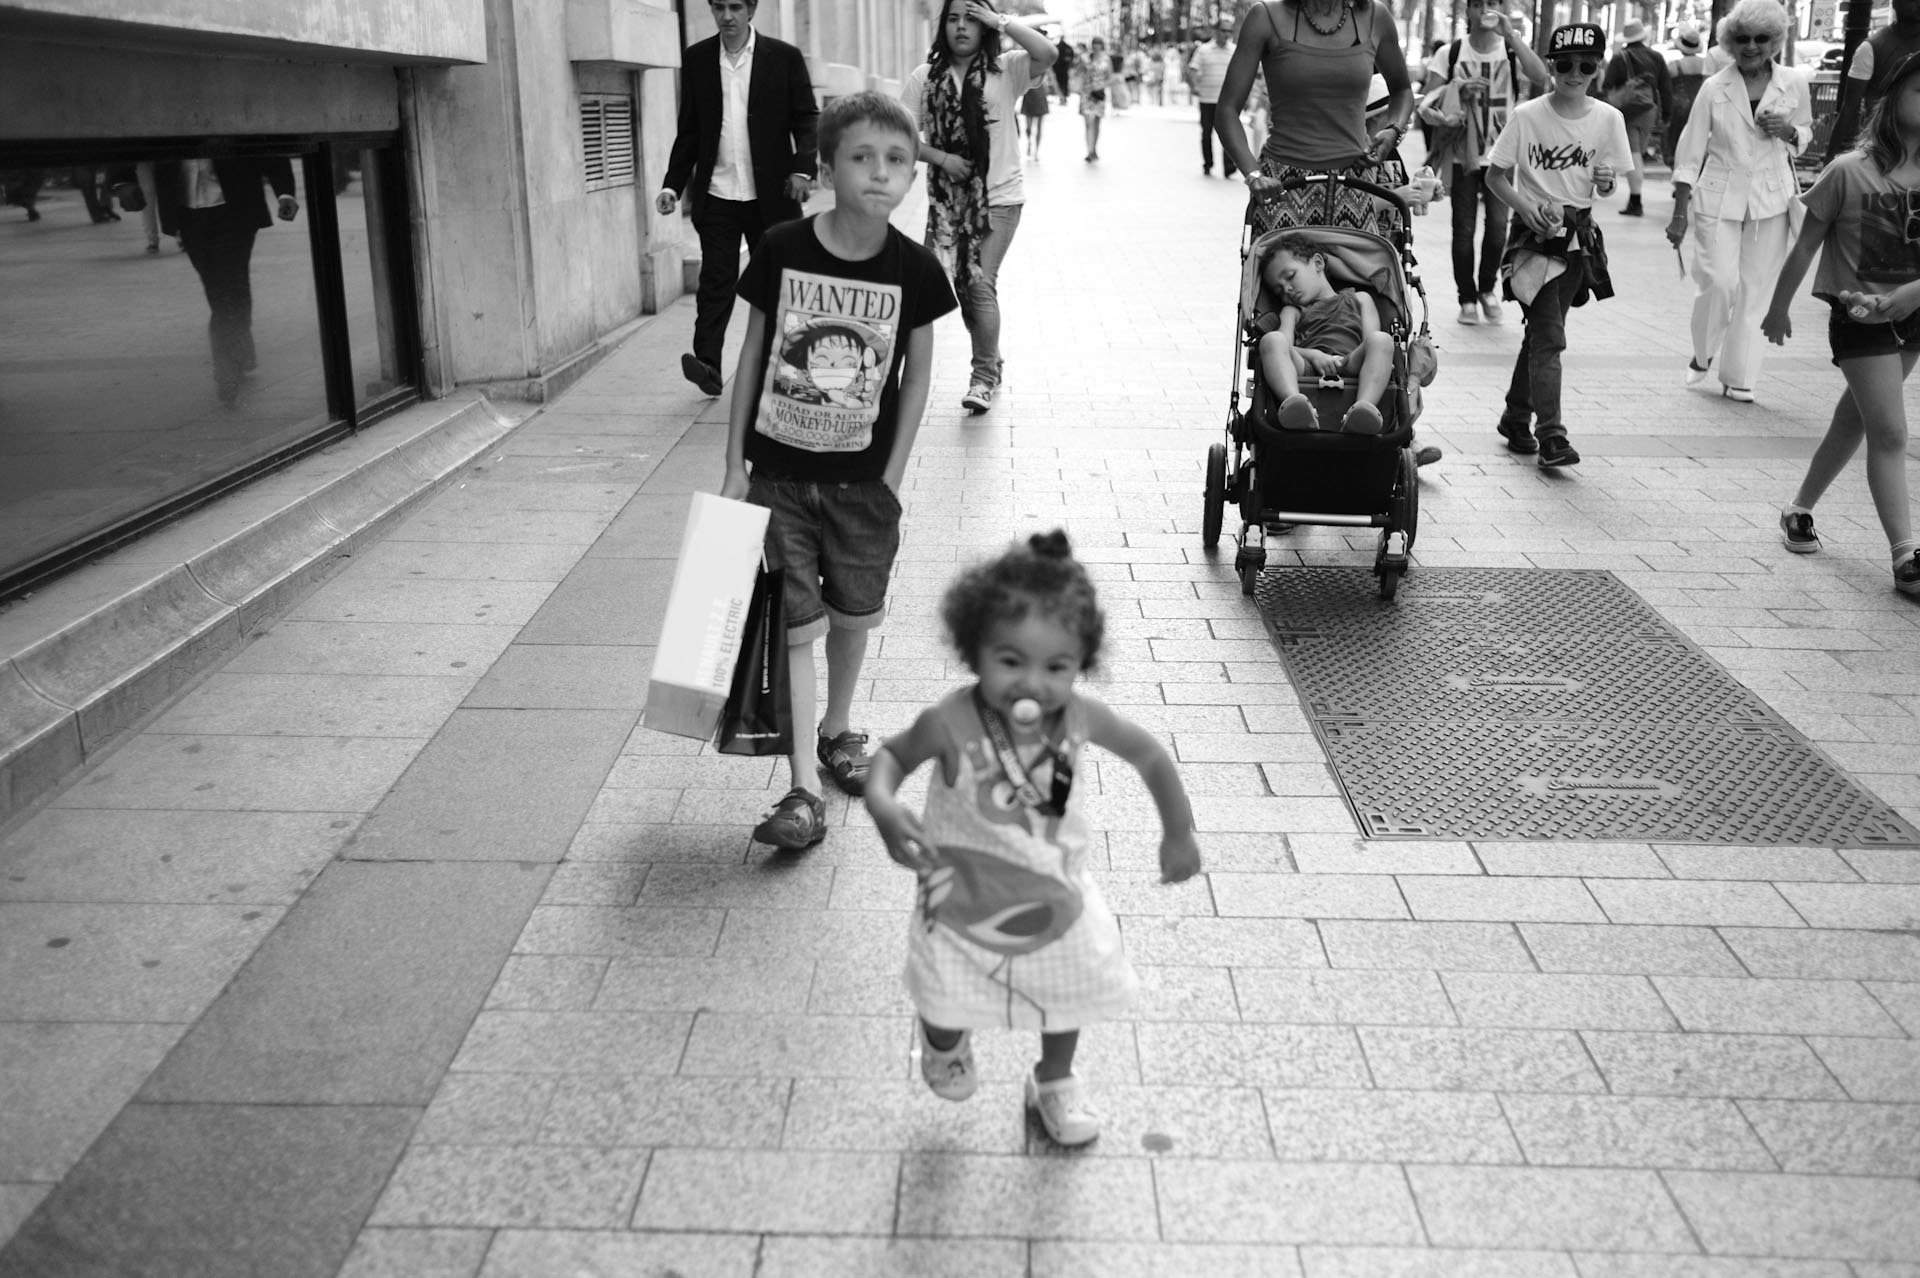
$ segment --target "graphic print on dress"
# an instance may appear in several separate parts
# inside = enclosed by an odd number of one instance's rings
[[[936,866],[920,880],[919,913],[925,927],[943,926],[955,935],[1000,957],[985,976],[1006,991],[1009,1003],[1016,999],[1027,1004],[1046,1022],[1049,1010],[1018,987],[1014,973],[1015,958],[1037,951],[1063,937],[1080,918],[1085,906],[1081,891],[1067,879],[1066,853],[1049,836],[1057,833],[1060,818],[1038,816],[1020,802],[1007,778],[987,757],[979,742],[967,742],[975,779],[973,799],[977,812],[991,824],[1019,826],[1038,846],[1061,857],[1057,875],[1032,870],[993,853],[953,843],[930,848]]]

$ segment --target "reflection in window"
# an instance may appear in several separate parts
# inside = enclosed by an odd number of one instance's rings
[[[390,192],[386,149],[340,149],[335,152],[334,182],[340,207],[340,236],[356,406],[363,407],[411,381],[408,354],[402,347],[402,326],[394,308],[398,293],[392,275],[396,258],[388,242],[389,219],[400,193]]]
[[[190,161],[170,158],[103,166],[60,166],[1,174],[9,207],[0,214],[0,292],[7,322],[0,329],[0,575],[273,452],[326,421],[326,407],[310,251],[297,168],[283,159]]]

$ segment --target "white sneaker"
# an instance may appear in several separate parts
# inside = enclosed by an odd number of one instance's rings
[[[1480,312],[1474,303],[1466,303],[1461,306],[1457,322],[1462,325],[1473,326],[1480,322]]]
[[[1490,292],[1482,295],[1480,302],[1481,315],[1485,323],[1492,324],[1500,324],[1503,319],[1503,309],[1500,301],[1495,293]]]
[[[976,382],[971,385],[961,400],[961,404],[971,414],[982,414],[988,411],[991,407],[994,392],[994,388],[985,384]]]
[[[1076,1147],[1090,1143],[1100,1135],[1101,1125],[1099,1115],[1087,1105],[1080,1080],[1073,1074],[1045,1083],[1039,1082],[1030,1070],[1025,1083],[1025,1102],[1027,1107],[1037,1112],[1046,1131],[1054,1142],[1065,1147]]]
[[[1698,367],[1690,357],[1683,381],[1683,386],[1688,389],[1698,389],[1702,388],[1710,371],[1710,367],[1706,368]]]
[[[964,1101],[973,1095],[977,1087],[977,1072],[971,1046],[971,1031],[961,1031],[959,1041],[950,1049],[944,1051],[934,1048],[927,1039],[925,1021],[920,1021],[918,1025],[921,1053],[921,1070],[923,1078],[933,1093],[950,1101]]]

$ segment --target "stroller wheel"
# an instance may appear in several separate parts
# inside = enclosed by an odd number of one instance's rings
[[[1244,546],[1236,553],[1235,570],[1239,579],[1243,596],[1254,596],[1258,578],[1265,566],[1266,554],[1263,547],[1250,549]]]
[[[1379,594],[1381,599],[1385,601],[1391,601],[1395,598],[1401,578],[1404,574],[1404,568],[1382,568],[1379,572]]]
[[[1226,448],[1224,443],[1216,442],[1208,450],[1205,474],[1202,544],[1205,549],[1212,550],[1217,546],[1221,532],[1226,495]]]

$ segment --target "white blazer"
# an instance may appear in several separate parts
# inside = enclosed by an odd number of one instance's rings
[[[1757,219],[1784,214],[1799,192],[1791,161],[1807,147],[1812,137],[1811,99],[1805,71],[1773,63],[1770,80],[1756,109],[1784,111],[1795,128],[1793,143],[1765,135],[1754,122],[1740,69],[1731,65],[1712,75],[1699,90],[1676,148],[1672,181],[1692,186],[1691,211],[1701,216],[1732,220]]]

